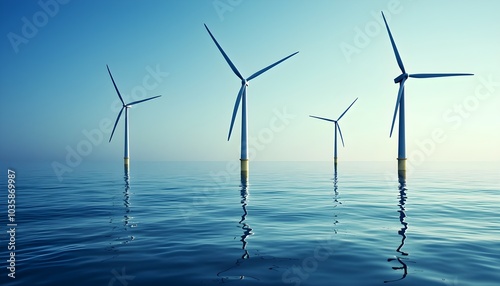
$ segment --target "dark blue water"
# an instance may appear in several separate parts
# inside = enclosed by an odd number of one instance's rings
[[[16,279],[8,278],[7,189],[6,166],[2,169],[0,207],[2,232],[0,236],[1,285],[215,285],[228,283],[235,285],[498,285],[500,274],[500,169],[499,163],[431,164],[413,168],[408,174],[406,182],[398,182],[395,163],[362,163],[340,162],[336,178],[331,163],[299,162],[274,163],[252,162],[248,187],[241,184],[238,170],[225,162],[184,163],[133,162],[128,177],[119,164],[84,164],[77,167],[60,183],[49,164],[9,166],[16,170]]]

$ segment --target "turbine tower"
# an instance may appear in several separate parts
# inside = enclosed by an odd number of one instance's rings
[[[337,169],[337,158],[338,160],[337,153],[337,129],[339,133],[342,143],[343,147],[344,146],[344,142],[339,123],[338,122],[351,107],[357,100],[359,98],[356,98],[342,114],[336,120],[320,117],[310,115],[310,117],[327,121],[335,123],[334,128],[334,164],[335,172]]]
[[[132,107],[133,105],[160,97],[161,95],[156,96],[126,104],[125,103],[119,91],[111,73],[108,64],[107,69],[113,83],[115,89],[117,93],[122,104],[122,107],[118,115],[113,128],[109,141],[110,143],[117,125],[123,111],[125,109],[125,133],[124,154],[124,164],[125,170],[129,170],[129,124],[128,109]]]
[[[405,69],[399,53],[383,12],[382,13],[383,18],[398,65],[402,73],[394,79],[394,83],[399,84],[399,89],[394,113],[390,133],[391,138],[397,113],[399,108],[399,123],[398,146],[398,176],[404,178],[406,177],[406,160],[405,135],[405,118],[404,95],[404,84],[409,77],[416,78],[431,78],[440,77],[463,76],[469,76],[474,74],[466,73],[429,73],[411,74],[407,73]]]
[[[242,110],[241,145],[241,172],[242,178],[247,178],[249,170],[248,157],[248,141],[247,134],[248,136],[247,123],[247,96],[246,92],[249,81],[257,77],[263,73],[284,61],[298,53],[298,51],[250,75],[248,78],[244,78],[229,58],[217,41],[209,29],[206,24],[204,25],[210,36],[236,76],[241,80],[241,87],[238,93],[232,115],[228,137],[228,141],[230,139],[236,115],[241,102]]]

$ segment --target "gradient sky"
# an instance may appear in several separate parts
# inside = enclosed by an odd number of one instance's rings
[[[409,79],[406,85],[406,106],[407,154],[410,159],[437,161],[500,161],[500,40],[499,1],[406,1],[329,1],[282,0],[114,1],[0,1],[1,20],[0,115],[0,160],[9,163],[29,160],[58,161],[63,163],[70,149],[84,148],[85,131],[99,132],[89,152],[82,157],[89,161],[121,161],[123,157],[123,120],[119,123],[112,142],[108,143],[110,128],[98,131],[101,122],[114,122],[119,111],[118,98],[106,70],[107,63],[123,95],[130,101],[161,94],[161,98],[132,107],[130,114],[130,160],[158,160],[162,161],[205,160],[239,160],[240,112],[236,121],[231,142],[226,141],[233,106],[240,84],[210,38],[203,25],[207,25],[242,74],[246,76],[296,51],[300,53],[250,82],[248,91],[249,135],[258,141],[249,147],[257,149],[255,160],[331,160],[333,153],[333,124],[313,119],[309,115],[336,118],[358,96],[358,100],[340,122],[346,146],[339,149],[339,159],[347,161],[389,161],[397,158],[397,132],[389,139],[389,133],[398,87],[393,81],[400,73],[379,11],[384,10],[407,71],[411,73],[434,72],[470,72],[476,76],[432,79]],[[40,3],[49,3],[45,10]]]

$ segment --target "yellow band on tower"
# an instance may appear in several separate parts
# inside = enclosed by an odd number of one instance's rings
[[[406,158],[397,158],[398,162],[398,177],[401,178],[406,179]]]
[[[397,158],[398,162],[398,171],[406,171],[406,160],[408,159],[404,158]]]
[[[249,170],[249,160],[247,159],[240,159],[241,163],[241,172],[248,172]]]
[[[241,178],[242,182],[245,182],[245,185],[248,181],[249,169],[249,163],[248,159],[240,159],[241,163]]]

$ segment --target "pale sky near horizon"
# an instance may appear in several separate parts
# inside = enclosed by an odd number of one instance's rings
[[[346,147],[339,146],[339,159],[346,161],[389,161],[397,158],[397,128],[391,139],[389,133],[398,87],[393,80],[400,74],[380,12],[384,11],[405,66],[409,73],[475,73],[474,77],[458,77],[427,79],[409,79],[406,84],[406,137],[408,158],[416,160],[420,155],[431,161],[500,161],[500,26],[498,1],[419,1],[401,0],[353,1],[258,0],[154,1],[66,1],[47,0],[22,2],[0,1],[1,20],[0,117],[0,160],[11,164],[19,161],[36,160],[64,162],[69,150],[86,153],[81,156],[88,161],[123,161],[123,117],[119,123],[112,142],[108,144],[111,128],[119,112],[118,98],[106,69],[107,63],[126,102],[157,95],[162,97],[133,107],[130,112],[130,160],[187,161],[209,160],[226,161],[239,160],[240,109],[230,142],[227,136],[233,107],[240,84],[204,28],[205,23],[244,77],[296,51],[298,54],[251,81],[248,90],[249,134],[256,161],[326,161],[333,157],[333,124],[308,117],[312,115],[336,119],[355,98],[360,98],[340,121]]]

